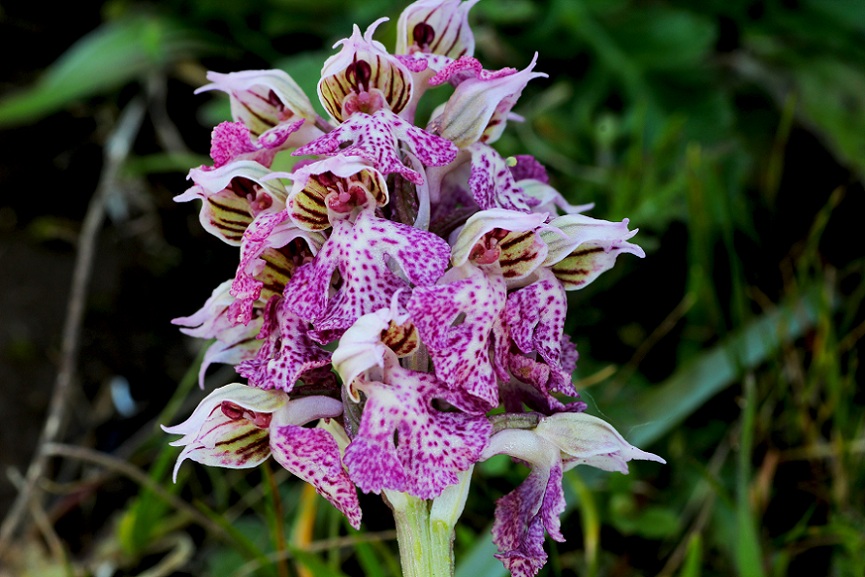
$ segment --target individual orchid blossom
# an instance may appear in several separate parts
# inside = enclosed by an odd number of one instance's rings
[[[380,494],[394,513],[404,573],[408,577],[453,576],[453,532],[469,495],[475,465],[495,454],[508,454],[532,467],[525,482],[497,502],[493,536],[503,563],[517,577],[533,577],[545,563],[544,536],[563,541],[559,515],[564,511],[563,474],[580,463],[626,473],[629,459],[664,461],[631,446],[608,424],[587,414],[572,380],[579,354],[566,329],[569,291],[582,289],[612,267],[621,253],[644,257],[626,218],[616,223],[585,216],[592,204],[570,204],[541,163],[528,154],[505,157],[494,147],[527,83],[547,75],[536,71],[537,54],[525,69],[486,70],[474,55],[475,41],[467,16],[477,0],[420,0],[406,7],[398,21],[395,53],[374,38],[382,18],[333,45],[337,52],[324,62],[316,92],[331,121],[319,117],[295,81],[278,69],[207,75],[211,83],[199,90],[219,89],[230,96],[232,118],[214,127],[211,138],[212,165],[191,169],[192,186],[175,200],[201,200],[201,226],[239,251],[234,277],[220,284],[199,311],[173,320],[189,336],[211,340],[198,375],[202,389],[211,363],[229,363],[244,381],[213,390],[185,422],[164,429],[183,436],[172,444],[183,447],[174,472],[186,458],[210,466],[250,469],[271,456],[285,469],[311,484],[358,528],[361,516],[357,492]],[[445,83],[454,89],[426,126],[416,125],[415,110],[426,93]]]
[[[370,25],[363,36],[356,24],[352,36],[336,43],[333,47],[342,46],[341,50],[324,63],[318,89],[322,104],[337,122],[342,122],[356,112],[373,113],[385,108],[398,115],[411,100],[413,86],[410,71],[395,57],[389,54],[383,45],[372,38],[377,26],[388,18],[382,18]]]
[[[203,201],[199,216],[199,220],[204,228],[227,243],[235,246],[240,245],[245,230],[259,214],[278,212],[284,208],[287,192],[282,184],[277,180],[265,180],[271,174],[268,168],[252,160],[239,159],[215,169],[200,168],[191,170],[188,177],[195,183],[186,192],[173,198],[179,203],[199,199]]]
[[[310,396],[293,399],[281,391],[269,391],[232,383],[214,391],[203,400],[187,420],[177,425],[163,428],[166,432],[183,436],[170,444],[184,447],[174,468],[175,481],[180,466],[187,458],[205,465],[233,468],[249,468],[257,466],[270,456],[290,472],[308,482],[346,516],[354,527],[360,526],[361,514],[356,492],[342,466],[338,445],[326,430],[305,428],[306,423],[338,417],[344,408],[340,402],[325,396]]]
[[[449,485],[455,484],[459,473],[468,469],[477,461],[491,431],[491,425],[484,416],[460,411],[444,411],[434,408],[434,400],[441,399],[458,408],[461,400],[432,374],[406,369],[399,364],[397,353],[387,345],[395,340],[386,336],[390,332],[405,333],[401,329],[408,321],[408,316],[397,314],[398,299],[394,298],[390,307],[362,316],[343,336],[332,360],[347,389],[347,396],[354,402],[360,402],[361,392],[365,398],[363,414],[356,436],[346,450],[345,460],[351,477],[363,491],[377,493],[384,489],[405,492],[423,499],[435,498]]]
[[[492,541],[500,548],[496,555],[514,577],[533,577],[545,563],[547,556],[542,547],[544,532],[556,541],[565,541],[560,529],[559,515],[566,509],[562,485],[563,472],[579,465],[589,465],[607,471],[628,472],[627,463],[632,460],[644,460],[666,463],[662,458],[632,446],[608,423],[585,413],[564,412],[541,418],[534,428],[506,428],[493,435],[481,458],[485,460],[497,454],[509,455],[529,464],[532,470],[521,486],[498,501]]]
[[[435,85],[459,78],[457,88],[445,105],[440,115],[432,120],[436,133],[452,142],[460,149],[479,141],[492,144],[502,133],[511,110],[530,80],[548,76],[543,73],[533,72],[537,59],[537,54],[523,71],[507,69],[494,72],[485,71],[476,59],[464,56],[447,67],[430,80],[431,85]]]
[[[212,363],[219,363],[237,365],[256,356],[262,343],[256,338],[263,324],[263,318],[260,314],[245,325],[234,323],[228,310],[236,300],[229,292],[233,281],[227,280],[216,288],[200,310],[189,316],[172,319],[172,323],[181,327],[181,331],[189,336],[204,339],[216,339],[205,352],[199,372],[199,385],[203,390],[206,371]]]

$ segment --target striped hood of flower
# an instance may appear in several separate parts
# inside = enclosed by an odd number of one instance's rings
[[[201,202],[199,220],[204,229],[238,250],[236,274],[216,288],[199,312],[173,320],[190,336],[211,340],[198,377],[203,389],[211,363],[231,364],[244,380],[210,391],[186,422],[164,429],[182,437],[171,444],[183,447],[174,475],[186,459],[212,466],[248,469],[272,456],[284,468],[308,482],[357,527],[362,520],[356,490],[371,493],[399,492],[433,502],[488,457],[504,452],[532,466],[526,482],[498,502],[493,533],[501,561],[516,576],[534,576],[547,559],[542,546],[544,533],[562,541],[557,518],[564,508],[561,474],[578,463],[626,473],[628,459],[661,459],[630,446],[610,425],[586,414],[571,379],[579,355],[565,331],[569,291],[581,290],[614,265],[621,254],[644,257],[627,219],[616,223],[586,216],[591,204],[573,205],[553,186],[544,166],[529,154],[505,158],[493,146],[509,123],[521,119],[512,112],[528,83],[547,76],[535,70],[538,54],[520,69],[486,70],[474,55],[475,42],[467,17],[476,0],[420,0],[407,7],[397,21],[397,44],[393,53],[373,37],[384,18],[336,43],[334,54],[324,62],[316,90],[325,118],[286,71],[270,70],[208,74],[209,84],[200,89],[227,93],[233,117],[212,129],[211,164],[190,170],[191,187],[175,200]],[[421,124],[415,112],[424,94],[450,84],[453,94]]]

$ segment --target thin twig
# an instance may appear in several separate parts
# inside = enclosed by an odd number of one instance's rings
[[[143,98],[136,98],[125,108],[105,146],[105,162],[98,187],[89,204],[80,233],[67,310],[62,336],[60,362],[48,411],[36,450],[25,476],[25,483],[0,527],[0,559],[2,559],[36,492],[38,480],[44,475],[48,456],[44,448],[57,439],[64,423],[75,373],[79,348],[79,339],[98,236],[105,214],[105,200],[117,184],[119,171],[129,152],[140,127],[145,109]]]
[[[229,537],[222,530],[211,522],[205,515],[183,500],[169,492],[140,469],[123,460],[104,453],[83,447],[56,443],[47,443],[44,448],[45,456],[56,456],[94,463],[123,475],[155,494],[176,509],[186,514],[197,524],[224,537]]]

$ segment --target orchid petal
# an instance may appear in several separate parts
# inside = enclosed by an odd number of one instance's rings
[[[440,117],[435,122],[440,128],[439,134],[462,149],[476,142],[491,143],[498,139],[504,129],[508,115],[529,81],[547,75],[533,71],[537,59],[536,55],[527,68],[521,71],[500,75],[486,75],[479,73],[475,76],[462,81],[448,101]],[[450,74],[443,70],[440,74],[446,77]]]
[[[317,85],[320,101],[335,120],[342,122],[359,109],[365,112],[374,112],[374,110],[362,110],[364,106],[381,107],[375,100],[380,97],[394,114],[398,114],[412,99],[412,79],[410,71],[396,58],[389,54],[381,43],[371,39],[378,24],[387,19],[383,18],[373,23],[363,36],[355,24],[352,36],[336,43],[333,47],[342,46],[341,51],[326,60],[321,71],[321,79]]]
[[[178,202],[184,202],[200,198],[203,202],[199,215],[199,220],[204,228],[227,243],[236,246],[240,244],[244,232],[258,214],[278,212],[284,209],[287,192],[279,180],[266,178],[270,173],[269,169],[251,160],[238,160],[215,169],[203,168],[190,170],[189,177],[195,184],[182,194],[173,199]]]
[[[204,389],[204,378],[207,370],[212,363],[221,363],[235,365],[255,357],[262,342],[256,338],[264,319],[259,315],[245,325],[237,325],[233,321],[228,309],[236,301],[230,293],[231,280],[224,282],[216,288],[200,310],[189,316],[172,319],[172,324],[181,326],[181,332],[190,336],[203,339],[217,339],[207,348],[199,370],[199,386]]]
[[[549,247],[549,251],[544,266],[552,266],[552,270],[563,284],[566,290],[574,290],[582,288],[613,266],[619,254],[628,253],[641,257],[645,256],[643,249],[627,240],[636,234],[638,230],[628,231],[628,218],[618,223],[595,219],[581,214],[570,214],[553,219],[549,224],[550,228],[540,234]]]
[[[503,209],[489,209],[472,214],[458,234],[452,249],[454,266],[462,266],[476,255],[476,259],[486,265],[494,259],[500,264],[502,275],[509,280],[515,280],[524,278],[533,272],[545,259],[548,250],[538,234],[544,224],[547,215],[519,212]]]
[[[356,187],[360,187],[364,193],[374,199],[377,206],[387,205],[389,198],[387,185],[382,174],[370,166],[360,157],[338,155],[330,158],[308,164],[293,173],[292,177],[294,184],[288,198],[289,215],[297,225],[308,230],[323,230],[330,227],[330,212],[326,202],[328,195],[349,191]]]
[[[239,374],[247,378],[252,386],[264,389],[277,389],[287,392],[291,392],[297,380],[303,378],[304,373],[328,365],[330,361],[330,354],[315,343],[309,336],[309,324],[295,315],[280,297],[272,297],[265,310],[265,322],[259,337],[264,340],[255,358],[244,361],[236,366]]]
[[[501,274],[488,275],[479,267],[467,264],[451,271],[437,286],[415,288],[406,306],[432,359],[436,375],[453,390],[462,391],[481,404],[477,410],[489,410],[498,404],[496,379],[489,353],[492,328],[506,302],[506,286]]]
[[[379,493],[383,489],[403,491],[424,499],[435,498],[448,486],[458,482],[458,473],[467,470],[476,462],[485,446],[491,430],[490,422],[482,415],[471,415],[460,412],[442,412],[432,407],[433,398],[453,400],[445,385],[429,374],[412,371],[399,366],[396,362],[389,362],[385,370],[385,382],[367,382],[361,387],[367,397],[358,434],[346,450],[345,461],[352,479],[363,491]]]
[[[271,435],[271,445],[274,459],[292,474],[311,484],[317,491],[346,516],[353,528],[358,529],[361,521],[361,511],[356,491],[340,459],[339,446],[330,433],[321,429],[310,429],[296,425],[274,426]]]
[[[325,237],[320,233],[308,231],[298,227],[289,219],[286,210],[277,213],[263,214],[256,218],[245,231],[241,243],[241,257],[231,289],[231,294],[237,299],[229,308],[228,314],[234,323],[247,324],[252,317],[253,306],[258,300],[267,301],[273,296],[282,294],[286,285],[299,261],[312,258],[325,241]],[[292,250],[285,249],[293,242]]]
[[[317,115],[311,103],[297,83],[284,70],[273,70],[254,70],[224,74],[215,72],[207,72],[207,78],[212,82],[200,88],[195,93],[215,89],[222,90],[230,95],[231,109],[233,118],[244,123],[256,137],[269,129],[289,120],[298,120],[297,116],[312,121],[316,119]],[[313,123],[308,123],[311,129]]]
[[[167,433],[183,435],[181,439],[171,442],[172,446],[185,446],[175,465],[174,474],[175,481],[180,466],[186,458],[206,465],[233,468],[252,468],[263,462],[270,454],[267,429],[248,417],[231,418],[222,409],[224,402],[253,413],[270,414],[285,406],[289,398],[282,393],[259,390],[237,383],[233,383],[215,390],[205,397],[187,420],[177,425],[163,428]]]
[[[490,442],[480,459],[484,460],[496,454],[508,454],[529,464],[533,468],[525,480],[517,489],[497,500],[493,530],[493,540],[500,552],[495,555],[515,577],[533,577],[546,562],[547,554],[543,549],[544,531],[557,541],[565,541],[560,529],[559,516],[565,509],[562,481],[563,470],[557,447],[533,431],[525,430],[506,429],[490,437]]]
[[[516,211],[529,212],[540,203],[538,199],[527,194],[515,180],[504,159],[491,147],[481,143],[476,143],[467,148],[471,154],[471,175],[469,179],[469,187],[476,203],[483,209],[488,209],[498,207]]]
[[[440,166],[448,164],[456,157],[457,149],[452,143],[445,139],[427,132],[401,119],[389,110],[383,109],[372,114],[356,113],[332,131],[296,150],[291,154],[298,155],[332,155],[358,156],[371,163],[373,167],[383,174],[397,173],[415,184],[420,184],[424,181],[421,175],[407,166],[399,158],[399,144],[404,143],[425,166]]]
[[[397,25],[397,33],[396,54],[407,54],[415,51],[443,55],[452,58],[458,58],[464,55],[472,56],[475,45],[474,36],[468,24],[468,12],[479,0],[470,0],[466,2],[459,0],[419,0],[409,5],[400,15]]]
[[[554,373],[561,371],[562,343],[567,307],[567,298],[564,289],[554,276],[547,271],[540,274],[539,280],[510,294],[504,312],[504,320],[508,327],[510,336],[521,352],[528,354],[536,352]],[[561,379],[556,382],[559,392],[575,396],[577,392],[573,389],[569,372],[566,379]]]
[[[335,332],[340,334],[362,315],[390,305],[393,294],[401,288],[408,288],[410,283],[419,287],[433,285],[443,273],[448,263],[449,247],[442,239],[430,233],[405,225],[378,218],[369,210],[360,212],[354,224],[347,220],[333,222],[333,233],[312,262],[299,268],[286,288],[285,295],[287,301],[297,315],[313,323],[317,331],[325,333]],[[332,274],[338,270],[342,285],[331,295]],[[405,280],[393,272],[391,264],[396,264],[405,276]]]
[[[666,463],[661,457],[641,450],[631,445],[606,421],[585,413],[560,413],[543,418],[535,429],[536,433],[557,447],[563,453],[566,470],[582,464],[588,465],[607,471],[616,471],[628,474],[627,462],[631,460],[645,460]]]

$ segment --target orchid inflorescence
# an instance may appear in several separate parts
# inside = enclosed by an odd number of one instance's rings
[[[398,20],[395,55],[372,37],[383,18],[334,45],[340,50],[324,63],[317,93],[331,120],[322,119],[293,79],[280,69],[210,74],[203,90],[218,89],[229,94],[233,119],[212,130],[211,165],[193,169],[188,176],[195,184],[175,200],[202,200],[200,220],[205,229],[241,251],[235,278],[220,284],[198,313],[173,321],[188,335],[212,340],[200,369],[201,386],[211,363],[230,363],[248,384],[232,383],[212,391],[185,422],[164,430],[183,436],[172,444],[183,446],[174,474],[185,459],[230,468],[253,468],[271,456],[286,470],[308,482],[358,529],[362,521],[357,491],[383,494],[396,515],[399,538],[424,539],[399,532],[407,506],[437,518],[450,531],[462,511],[474,464],[504,453],[532,467],[524,483],[497,501],[493,534],[499,558],[514,576],[534,576],[545,563],[544,534],[562,542],[558,516],[564,511],[563,472],[580,464],[626,473],[629,459],[664,460],[629,445],[608,423],[585,413],[572,382],[578,352],[564,330],[568,291],[581,289],[611,267],[620,253],[644,256],[625,220],[613,223],[583,215],[592,205],[572,206],[550,184],[545,168],[530,155],[503,158],[492,146],[514,115],[511,110],[529,81],[547,75],[534,71],[536,56],[525,69],[485,70],[477,59],[467,13],[477,0],[420,0],[407,7]],[[433,112],[425,128],[415,125],[417,105],[425,93],[447,83],[453,94]],[[298,157],[289,173],[272,169],[278,155]],[[403,564],[431,563],[411,558],[403,553]]]

